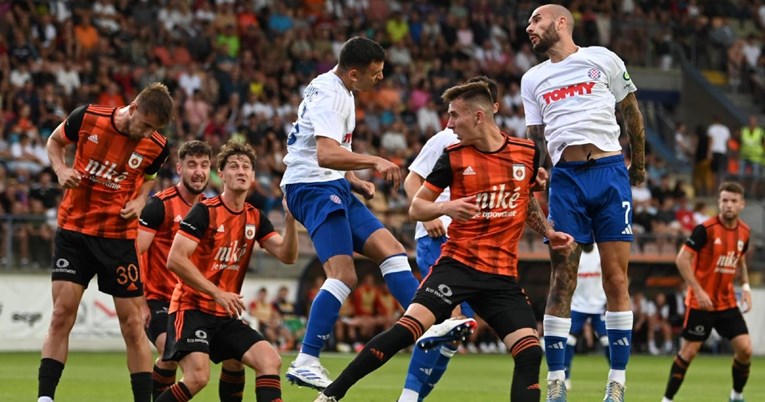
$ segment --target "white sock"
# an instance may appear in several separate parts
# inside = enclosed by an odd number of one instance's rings
[[[547,380],[550,381],[555,380],[559,380],[564,381],[565,379],[565,370],[557,370],[553,371],[549,371],[547,376]]]
[[[397,402],[417,402],[419,397],[419,393],[413,390],[408,389],[404,388]]]
[[[615,381],[621,384],[622,385],[624,385],[626,381],[626,371],[624,370],[620,370],[612,369],[609,371],[608,380],[611,381]]]
[[[319,358],[302,352],[300,352],[294,362],[295,366],[304,366],[318,364],[320,363]]]
[[[735,400],[742,400],[743,398],[743,393],[738,393],[734,391],[736,390],[731,390],[730,399]]]
[[[43,396],[38,398],[38,402],[54,402],[52,401],[54,400],[47,396]]]
[[[672,400],[665,397],[663,397],[661,402],[673,402]]]

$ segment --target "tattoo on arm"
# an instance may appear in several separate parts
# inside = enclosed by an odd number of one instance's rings
[[[544,167],[546,162],[547,149],[546,148],[546,142],[544,134],[544,125],[534,125],[530,126],[527,126],[526,134],[527,138],[533,141],[535,145],[537,151],[540,156],[540,167]]]
[[[645,168],[645,133],[642,114],[641,114],[637,100],[634,93],[629,93],[619,104],[619,106],[625,122],[631,150],[631,162],[639,168]]]
[[[528,208],[526,223],[531,229],[543,236],[544,236],[547,231],[552,228],[536,199],[535,200],[534,196],[532,192],[530,195],[530,200]]]

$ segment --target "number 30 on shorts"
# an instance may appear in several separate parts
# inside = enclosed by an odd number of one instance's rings
[[[129,282],[135,283],[139,281],[140,277],[140,272],[138,267],[134,264],[130,264],[126,267],[122,266],[117,267],[116,272],[117,281],[119,285],[125,285]]]

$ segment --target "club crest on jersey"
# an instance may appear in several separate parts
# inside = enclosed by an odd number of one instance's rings
[[[513,164],[513,176],[514,180],[519,181],[521,181],[525,179],[525,174],[526,170],[525,165],[521,164]]]
[[[141,164],[143,160],[143,156],[140,155],[134,152],[128,161],[128,166],[133,169],[137,169]]]
[[[256,228],[254,224],[247,224],[245,227],[245,237],[247,240],[251,240],[255,238]]]
[[[333,195],[330,196],[330,200],[335,203],[337,204],[341,204],[342,202],[339,196],[333,194]]]
[[[737,243],[737,250],[742,253],[744,245],[744,241],[740,240],[738,240]]]
[[[596,80],[600,78],[601,76],[601,72],[599,69],[595,68],[592,68],[588,70],[588,77],[591,79]]]

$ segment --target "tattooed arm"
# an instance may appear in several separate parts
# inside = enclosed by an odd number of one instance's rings
[[[625,122],[631,150],[631,164],[629,168],[629,175],[631,184],[636,185],[642,183],[645,179],[645,134],[642,114],[639,109],[638,103],[634,93],[629,93],[622,101],[618,103]]]
[[[548,239],[553,249],[564,249],[570,246],[573,242],[573,237],[566,233],[556,231],[548,221],[532,192],[530,194],[530,199],[527,213],[526,224],[533,230]]]
[[[545,167],[547,151],[545,138],[544,133],[544,125],[530,125],[532,126],[527,126],[526,137],[534,142],[537,153],[541,156],[539,166],[541,167]]]

